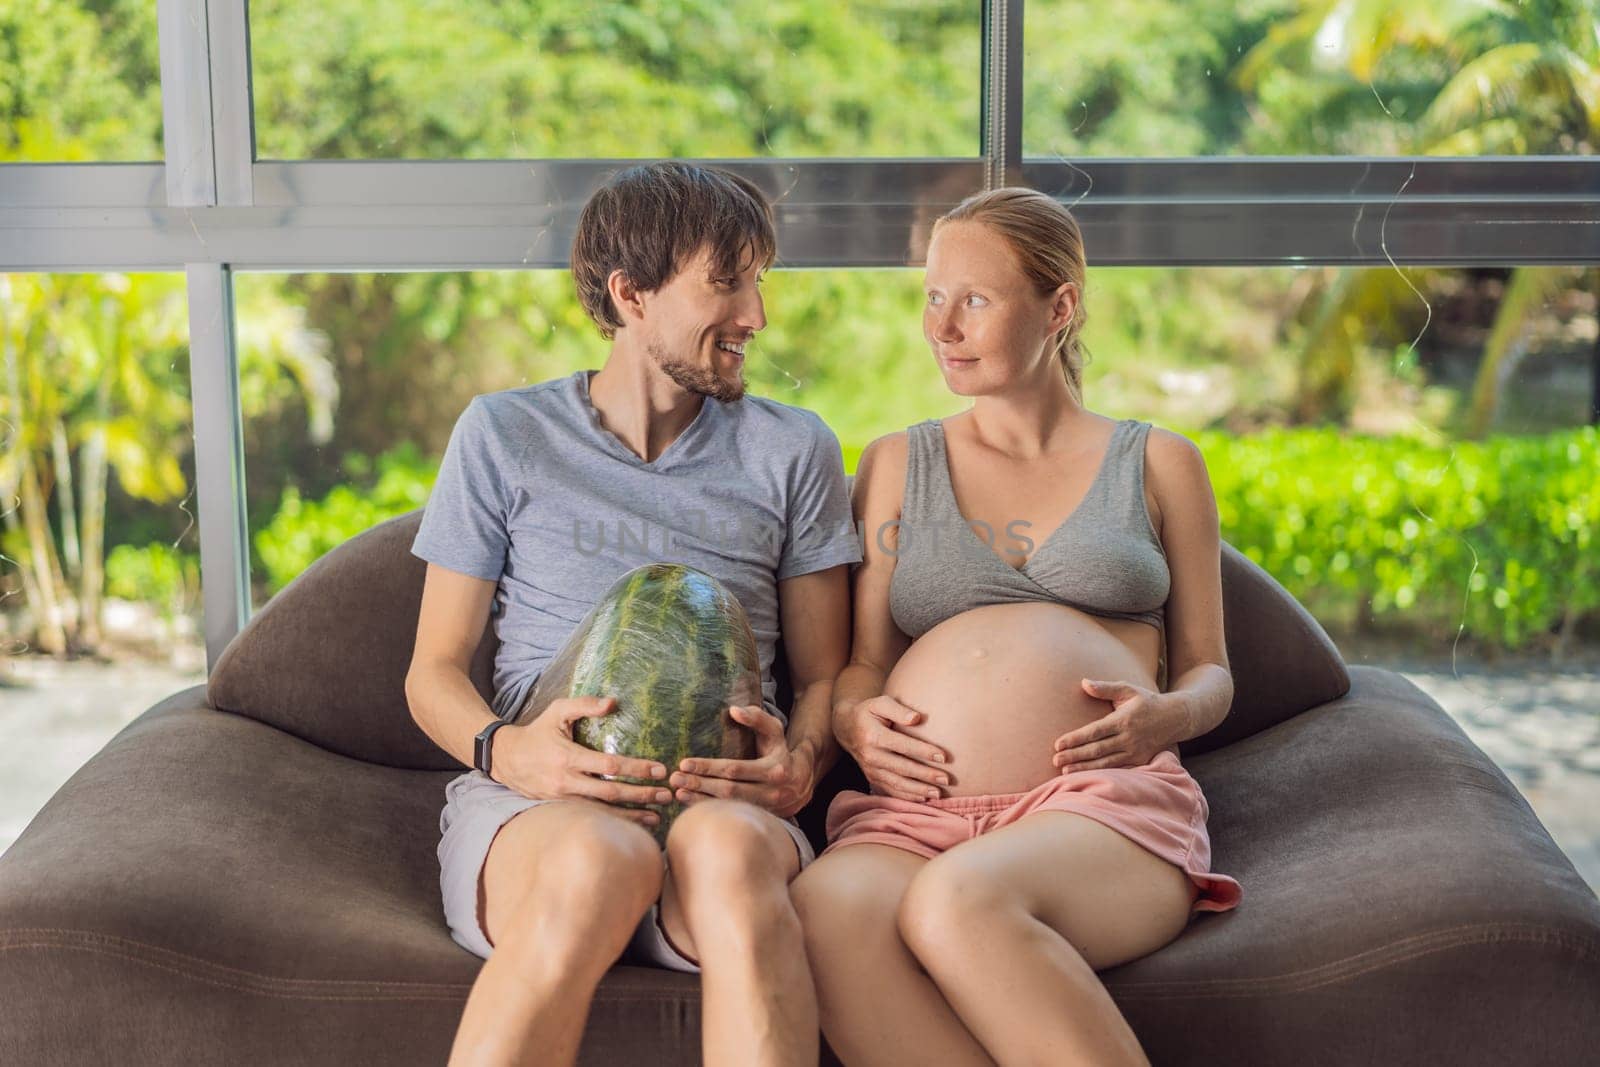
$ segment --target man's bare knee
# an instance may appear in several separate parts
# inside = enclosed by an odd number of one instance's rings
[[[505,825],[492,844],[482,874],[484,931],[492,948],[542,915],[561,915],[560,927],[580,936],[592,936],[596,926],[625,934],[659,894],[664,871],[660,851],[650,833],[631,821],[584,802],[565,802],[543,805],[520,814]]]
[[[663,923],[670,936],[678,932],[677,919],[698,949],[710,951],[709,942],[747,952],[778,941],[800,942],[803,935],[789,897],[788,883],[800,861],[792,837],[772,814],[740,801],[713,800],[697,802],[674,822],[667,844],[676,899],[663,901]]]
[[[668,835],[667,850],[682,882],[691,880],[711,883],[719,893],[766,884],[791,856],[799,864],[792,839],[769,815],[746,803],[719,799],[699,802],[682,813]]]

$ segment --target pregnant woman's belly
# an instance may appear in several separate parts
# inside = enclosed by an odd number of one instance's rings
[[[942,747],[948,755],[951,784],[942,791],[947,796],[1025,792],[1060,774],[1052,762],[1055,739],[1113,711],[1110,702],[1090,697],[1081,687],[1082,678],[1126,681],[1155,691],[1155,674],[1128,645],[1092,615],[1058,604],[1038,602],[984,606],[953,616],[915,640],[886,679],[885,694],[926,715],[920,725],[899,730]]]

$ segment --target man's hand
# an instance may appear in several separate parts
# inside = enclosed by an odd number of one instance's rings
[[[736,721],[755,730],[757,738],[757,755],[754,759],[688,758],[681,761],[678,771],[669,778],[679,800],[690,805],[712,797],[745,800],[784,818],[792,816],[809,802],[816,783],[814,757],[807,746],[790,750],[782,722],[760,706],[731,706],[731,713]]]
[[[492,737],[491,767],[494,779],[535,800],[586,797],[608,803],[667,804],[673,796],[663,783],[652,786],[605,780],[601,775],[664,779],[668,770],[659,762],[593,751],[571,739],[571,725],[577,718],[602,716],[616,709],[616,698],[579,697],[555,699],[534,721],[523,725],[502,727]],[[618,807],[616,813],[652,828],[661,821],[655,811]]]
[[[835,709],[833,724],[839,744],[853,756],[867,778],[874,793],[912,801],[926,801],[941,796],[939,787],[949,785],[949,775],[943,768],[948,755],[938,747],[900,732],[895,726],[912,726],[923,720],[922,713],[906,706],[884,694]]]
[[[1100,718],[1056,739],[1053,761],[1062,774],[1083,770],[1141,765],[1147,763],[1161,751],[1185,737],[1187,714],[1178,699],[1128,682],[1082,680],[1081,686],[1089,695],[1109,702],[1113,709]]]

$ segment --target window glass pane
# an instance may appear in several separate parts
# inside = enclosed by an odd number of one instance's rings
[[[959,0],[836,0],[785,2],[503,3],[486,0],[254,0],[250,10],[258,154],[263,159],[890,156],[973,156],[979,153],[980,6]]]
[[[1351,0],[1142,0],[1116,5],[1088,5],[1061,0],[1029,0],[1025,6],[1024,149],[1029,156],[1066,156],[1424,155],[1451,156],[1594,154],[1597,139],[1591,89],[1596,75],[1596,9],[1593,0],[1513,4],[1467,4],[1430,0],[1404,4]]]
[[[0,852],[7,848],[53,793],[121,727],[170,693],[205,681],[189,384],[187,301],[183,274],[0,274]]]
[[[158,160],[162,157],[162,116],[156,6],[151,0],[0,0],[0,162],[130,162]]]
[[[286,357],[278,374],[263,377],[261,393],[245,401],[244,428],[253,605],[257,610],[327,550],[376,523],[423,505],[456,418],[473,396],[571,373],[603,354],[602,341],[579,310],[565,271],[519,272],[275,274],[240,273],[234,281],[239,333]]]
[[[258,608],[326,550],[373,523],[422,505],[456,419],[474,395],[550,379],[604,364],[608,347],[577,303],[570,276],[563,271],[439,273],[240,274],[235,289],[241,335],[283,329],[297,368],[276,382],[282,402],[269,406],[246,393],[245,439],[254,604]],[[920,333],[921,273],[907,270],[855,271],[772,271],[763,286],[772,319],[748,349],[746,375],[751,392],[819,411],[838,432],[851,470],[862,448],[880,428],[956,411],[962,403],[922,370],[927,355]]]
[[[1570,269],[1220,269],[1105,268],[1088,273],[1084,397],[1091,412],[1146,420],[1194,440],[1208,463],[1223,539],[1266,569],[1325,626],[1350,664],[1400,672],[1440,704],[1503,769],[1592,885],[1600,885],[1600,721],[1600,581],[1593,572],[1600,513],[1600,437],[1595,428],[1597,271]],[[257,606],[329,548],[380,520],[423,506],[452,425],[472,396],[602,366],[608,347],[585,318],[562,271],[425,274],[246,275],[237,281],[242,332],[281,332],[298,368],[279,379],[283,403],[252,402],[245,429]],[[869,441],[920,420],[959,413],[970,402],[948,389],[921,333],[921,271],[777,270],[764,284],[768,326],[751,345],[745,371],[751,392],[816,410],[838,434],[851,471]]]

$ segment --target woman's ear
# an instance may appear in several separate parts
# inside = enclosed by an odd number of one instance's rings
[[[1080,297],[1078,286],[1072,282],[1065,282],[1054,290],[1052,295],[1050,329],[1052,333],[1067,326],[1073,321]]]
[[[607,290],[620,318],[625,321],[631,319],[642,319],[643,315],[642,291],[637,288],[622,270],[618,269],[612,271],[607,279]]]

